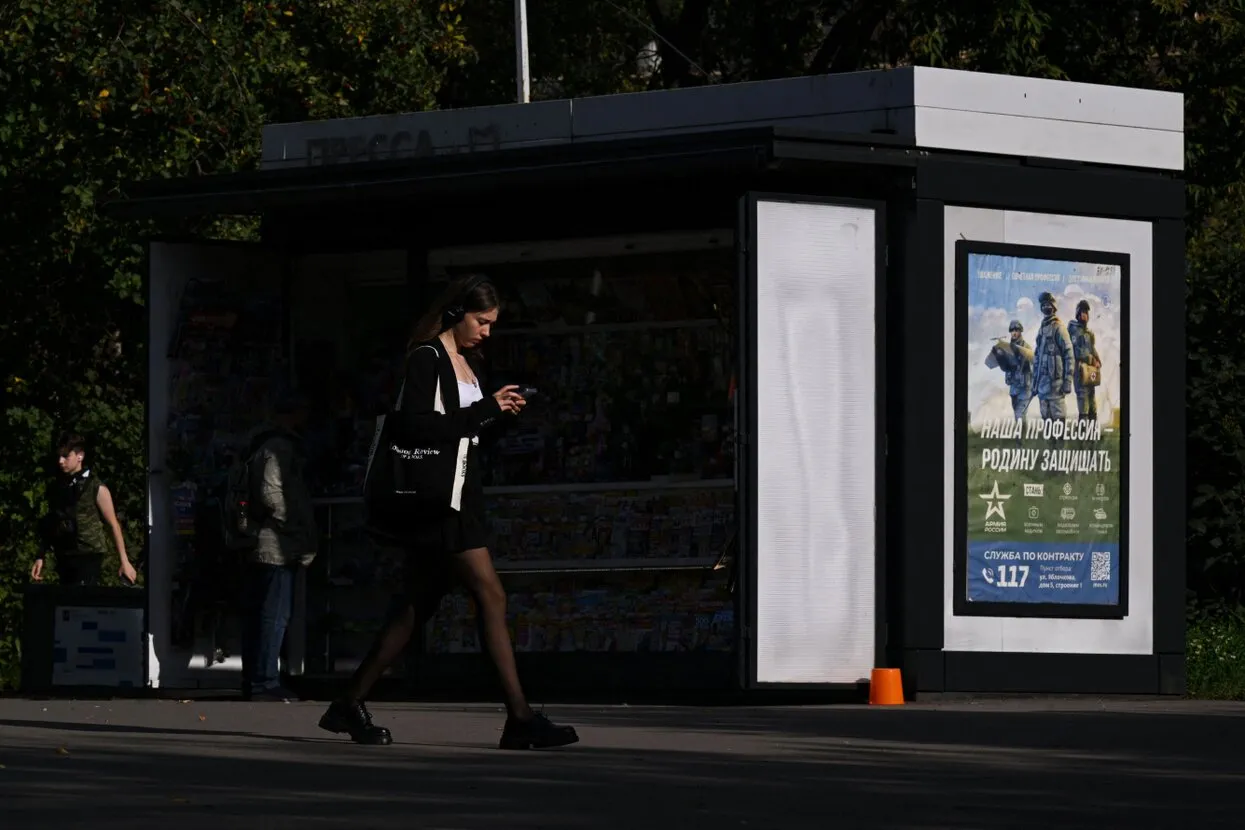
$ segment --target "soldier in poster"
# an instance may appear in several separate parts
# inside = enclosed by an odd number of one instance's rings
[[[1068,333],[1072,342],[1076,364],[1073,380],[1080,420],[1097,420],[1097,388],[1099,384],[1102,364],[1096,345],[1096,334],[1089,328],[1090,304],[1083,298],[1076,306],[1076,317],[1068,326]]]
[[[1035,391],[1039,399],[1040,416],[1045,420],[1058,421],[1066,418],[1065,398],[1073,392],[1073,377],[1075,366],[1073,345],[1067,329],[1057,315],[1056,301],[1052,292],[1044,291],[1038,296],[1038,304],[1043,316],[1036,343],[1034,373]]]
[[[1009,322],[1009,341],[1005,348],[1001,343],[995,346],[1001,356],[1006,354],[1006,362],[999,360],[1000,367],[1004,369],[1004,379],[1008,386],[1014,415],[1017,420],[1023,419],[1031,401],[1033,393],[1033,377],[1034,353],[1031,346],[1023,338],[1024,327],[1020,320],[1014,319]]]

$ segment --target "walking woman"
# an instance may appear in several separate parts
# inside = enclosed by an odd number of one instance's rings
[[[579,741],[573,727],[556,725],[530,708],[521,688],[506,620],[506,596],[488,551],[478,443],[480,434],[503,417],[515,417],[527,403],[514,386],[505,386],[488,396],[482,392],[478,347],[487,340],[500,312],[499,294],[486,277],[474,276],[454,280],[424,318],[418,322],[408,347],[405,381],[393,414],[393,442],[409,447],[459,448],[448,504],[410,510],[384,522],[385,529],[406,552],[405,594],[350,682],[344,697],[332,704],[319,722],[322,729],[349,736],[357,743],[387,745],[393,740],[388,729],[374,725],[363,700],[391,663],[402,653],[415,630],[431,618],[456,579],[461,582],[475,599],[481,643],[494,664],[503,689],[508,716],[500,742],[501,749],[551,748]]]

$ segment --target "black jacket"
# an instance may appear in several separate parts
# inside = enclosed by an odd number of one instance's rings
[[[502,414],[499,404],[485,389],[483,379],[476,373],[485,397],[465,408],[460,408],[457,379],[450,357],[439,337],[416,346],[408,357],[402,394],[394,413],[395,427],[393,437],[399,444],[410,446],[424,446],[436,444],[457,444],[467,463],[458,466],[464,476],[458,488],[478,505],[482,487],[479,466],[478,437],[481,432],[495,424]]]

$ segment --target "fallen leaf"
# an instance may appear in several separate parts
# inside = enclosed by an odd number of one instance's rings
[[[58,755],[64,756],[68,756],[70,754],[67,748],[63,746],[58,747],[56,751]]]
[[[201,722],[206,721],[206,716],[202,714],[201,713],[198,717]]]

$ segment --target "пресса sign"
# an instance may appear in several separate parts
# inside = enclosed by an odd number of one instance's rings
[[[471,152],[500,149],[502,137],[500,125],[495,123],[482,126],[468,126],[464,143],[437,146],[429,130],[399,130],[392,133],[381,132],[306,139],[303,159],[306,166],[320,166],[333,164],[408,158],[419,158],[461,152]]]

